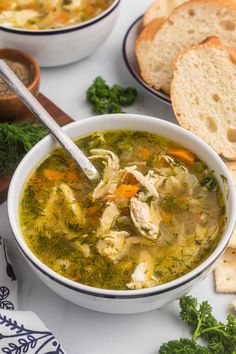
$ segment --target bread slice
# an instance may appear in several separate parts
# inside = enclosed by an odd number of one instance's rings
[[[171,97],[173,109],[177,119],[181,126],[191,131],[204,140],[218,153],[231,160],[236,160],[236,60],[236,52],[233,50],[221,44],[217,38],[212,38],[201,44],[193,47],[183,53],[176,59],[173,79],[171,85]]]
[[[212,36],[216,36],[220,38],[228,45],[236,48],[236,2],[229,0],[191,0],[176,8],[169,17],[160,24],[153,25],[154,20],[145,28],[137,38],[136,47],[136,53],[143,79],[152,87],[158,90],[162,90],[168,95],[170,91],[170,84],[173,74],[173,61],[180,53],[194,45],[199,44],[207,38]]]
[[[147,26],[153,19],[157,19],[161,22],[171,14],[174,9],[175,8],[180,5],[187,1],[188,0],[155,0],[148,8],[145,13],[143,19],[143,27]]]

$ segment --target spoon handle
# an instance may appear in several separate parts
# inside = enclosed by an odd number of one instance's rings
[[[24,85],[18,78],[4,61],[0,59],[0,75],[3,79],[10,87],[15,93],[29,109],[44,125],[50,132],[51,134],[57,141],[67,152],[72,158],[81,168],[90,180],[99,180],[99,174],[97,170],[89,160],[71,139],[65,134],[61,128],[37,100]]]

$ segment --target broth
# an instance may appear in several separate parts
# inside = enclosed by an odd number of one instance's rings
[[[153,134],[136,131],[106,131],[88,135],[78,140],[77,144],[96,166],[103,178],[95,188],[60,147],[51,153],[30,176],[24,188],[20,209],[20,221],[23,234],[30,249],[41,261],[56,272],[74,281],[94,287],[112,289],[141,289],[169,282],[187,273],[203,262],[214,249],[224,229],[225,221],[225,209],[223,197],[214,176],[205,163],[192,153],[173,142]]]

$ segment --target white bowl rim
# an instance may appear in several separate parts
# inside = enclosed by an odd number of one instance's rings
[[[0,32],[2,29],[2,31],[16,34],[21,35],[25,35],[36,36],[55,35],[67,33],[83,29],[99,22],[109,15],[117,8],[121,1],[122,0],[113,0],[112,4],[104,11],[97,16],[94,17],[87,21],[85,21],[76,25],[68,26],[60,28],[53,29],[35,30],[5,26],[0,26]]]
[[[171,106],[171,101],[169,97],[165,94],[159,91],[158,91],[151,87],[147,84],[145,82],[141,77],[141,76],[136,73],[133,69],[130,63],[127,53],[127,42],[131,33],[133,29],[138,23],[140,24],[142,19],[144,15],[141,15],[129,26],[123,40],[122,51],[124,61],[127,68],[130,73],[137,82],[147,91],[153,96],[157,98],[166,104]]]
[[[214,251],[198,266],[188,273],[178,278],[167,283],[144,289],[134,290],[118,290],[102,289],[81,284],[64,277],[60,275],[48,267],[37,258],[30,249],[24,240],[21,230],[17,223],[17,218],[13,213],[15,202],[15,195],[14,190],[18,189],[18,179],[20,179],[21,171],[28,160],[34,161],[33,157],[35,153],[45,142],[50,140],[52,136],[47,136],[34,146],[21,162],[18,166],[12,178],[8,194],[8,214],[11,228],[15,239],[22,253],[27,259],[36,269],[55,282],[73,291],[91,296],[106,298],[126,299],[141,298],[163,294],[167,292],[178,288],[188,283],[198,277],[208,268],[214,264],[227,247],[236,222],[236,199],[234,183],[232,178],[225,164],[212,148],[199,138],[192,133],[177,125],[163,120],[159,118],[144,115],[130,114],[108,114],[110,115],[96,116],[71,123],[62,128],[66,131],[69,128],[73,127],[77,128],[81,125],[90,123],[92,126],[96,127],[100,120],[108,121],[116,119],[121,119],[125,116],[134,121],[143,121],[147,124],[156,122],[157,125],[172,129],[176,132],[189,137],[195,143],[202,146],[207,154],[216,161],[226,178],[229,192],[228,196],[230,201],[230,211],[231,219],[227,221],[227,226],[224,231],[223,236]],[[99,128],[93,131],[99,131]]]

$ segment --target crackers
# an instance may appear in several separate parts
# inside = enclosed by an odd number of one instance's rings
[[[227,248],[223,256],[220,260],[215,269],[215,279],[216,291],[219,293],[236,293],[236,249],[232,248]]]
[[[215,285],[217,293],[227,293],[231,294],[236,293],[236,228],[235,228],[228,246],[229,246],[215,268]],[[227,162],[226,164],[232,176],[236,187],[236,162]],[[232,301],[231,306],[236,311],[236,299]]]

